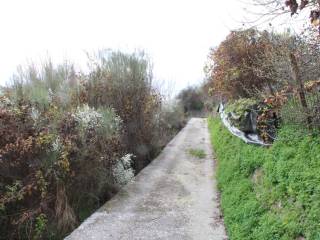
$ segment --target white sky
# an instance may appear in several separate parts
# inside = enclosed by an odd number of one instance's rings
[[[153,60],[155,77],[170,82],[178,90],[188,85],[199,83],[203,80],[203,67],[210,47],[216,46],[224,39],[231,29],[241,26],[239,22],[245,14],[242,8],[243,4],[236,0],[126,0],[19,0],[0,0],[0,84],[4,84],[8,80],[19,64],[25,64],[28,59],[37,60],[42,59],[47,55],[51,56],[54,62],[60,62],[67,58],[80,65],[85,63],[86,59],[85,51],[90,51],[107,48],[127,50],[140,49],[145,49]]]

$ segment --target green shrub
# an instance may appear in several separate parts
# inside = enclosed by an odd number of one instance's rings
[[[204,108],[204,104],[203,93],[202,93],[200,88],[193,87],[189,87],[187,88],[182,90],[177,97],[184,110],[184,112],[191,115],[197,112],[202,112]]]
[[[39,107],[48,107],[50,103],[54,102],[61,107],[70,106],[72,93],[76,90],[77,77],[74,68],[73,64],[66,62],[64,64],[60,64],[56,66],[52,63],[51,59],[46,59],[39,68],[36,64],[31,64],[26,67],[19,66],[17,73],[12,76],[11,96],[17,101],[22,100],[27,100]]]
[[[236,100],[228,104],[227,103],[226,110],[227,113],[232,112],[239,117],[244,115],[244,113],[254,105],[257,104],[257,100],[249,98],[243,98]]]
[[[219,119],[209,119],[209,125],[212,143],[218,160],[217,176],[218,186],[221,192],[221,205],[227,229],[230,239],[266,239],[296,239],[301,236],[311,240],[319,239],[320,225],[320,177],[319,173],[320,167],[320,156],[319,152],[320,142],[317,136],[296,137],[294,127],[285,126],[280,130],[279,138],[269,149],[246,144],[239,139],[233,136],[224,128]]]

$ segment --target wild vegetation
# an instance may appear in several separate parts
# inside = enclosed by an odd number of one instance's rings
[[[319,196],[318,187],[320,183],[318,173],[320,169],[319,160],[319,99],[320,57],[319,38],[309,26],[300,36],[293,34],[288,31],[283,33],[263,31],[253,29],[233,31],[217,48],[211,49],[209,56],[209,62],[206,67],[209,91],[216,101],[223,103],[230,122],[245,133],[256,133],[263,141],[273,145],[269,147],[260,147],[247,144],[230,134],[218,118],[210,118],[209,124],[212,140],[218,163],[217,175],[218,185],[221,192],[221,204],[225,222],[230,239],[320,239],[319,218]],[[309,8],[311,21],[318,31],[320,17],[319,13],[320,1],[274,1],[254,0],[257,6],[266,8],[267,12],[265,16],[270,17],[285,13],[285,7],[289,7],[289,12],[294,15]]]
[[[56,66],[50,61],[45,62],[42,66],[32,65],[19,69],[13,78],[13,82],[9,87],[3,88],[0,98],[0,165],[0,230],[2,239],[60,239],[74,228],[85,218],[112,196],[150,161],[184,124],[184,115],[180,104],[167,106],[161,94],[152,84],[152,68],[146,55],[141,52],[130,54],[119,52],[101,51],[89,58],[90,69],[89,73],[76,72],[73,65],[69,63]],[[178,115],[179,109],[182,114]]]
[[[178,94],[177,98],[180,102],[183,108],[184,112],[188,114],[189,115],[195,115],[203,113],[205,106],[204,107],[205,97],[201,87],[188,87],[184,89]]]
[[[257,239],[266,240],[272,239],[277,240],[307,239],[314,240],[320,238],[319,217],[319,205],[320,201],[319,186],[320,179],[318,173],[320,169],[319,158],[319,150],[320,144],[318,135],[304,135],[300,130],[290,126],[283,127],[279,132],[279,136],[271,148],[263,148],[247,144],[230,134],[217,117],[208,121],[211,134],[211,138],[218,161],[217,170],[218,187],[221,192],[221,205],[228,234],[230,239],[253,240]]]
[[[269,149],[247,145],[227,132],[217,118],[208,120],[213,142],[218,161],[218,185],[221,192],[222,210],[230,239],[320,239],[320,187],[319,171],[320,87],[320,47],[319,42],[320,20],[320,0],[271,0],[253,0],[257,6],[265,8],[268,12],[261,15],[272,18],[280,13],[294,15],[309,10],[312,25],[299,35],[289,32],[268,32],[253,28],[232,31],[220,45],[211,49],[205,69],[207,76],[204,86],[185,88],[169,105],[160,89],[154,88],[152,66],[148,57],[144,52],[126,53],[115,51],[99,51],[88,56],[89,71],[76,70],[70,61],[57,66],[49,60],[40,65],[34,64],[19,68],[9,86],[0,88],[0,229],[2,239],[61,239],[114,194],[157,155],[165,145],[184,125],[188,117],[214,111],[214,104],[224,103],[231,122],[246,133],[256,132],[265,143],[273,144]],[[201,149],[189,149],[188,154],[203,159],[206,155]]]
[[[272,142],[280,121],[285,121],[289,124],[302,124],[314,129],[319,127],[318,114],[319,95],[318,90],[320,71],[319,59],[320,49],[318,44],[308,40],[289,33],[278,33],[254,30],[246,30],[234,31],[222,42],[218,48],[211,50],[207,67],[208,84],[210,93],[223,102],[228,102],[227,110],[233,110],[233,123],[244,129],[247,122],[247,114],[253,113],[256,119],[257,131],[265,141]],[[290,106],[291,110],[286,110]]]
[[[196,158],[200,158],[201,159],[206,157],[206,154],[204,150],[202,149],[197,149],[191,148],[193,149],[189,149],[189,151],[188,151],[190,155],[196,157]]]

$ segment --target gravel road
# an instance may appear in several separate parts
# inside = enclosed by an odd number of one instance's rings
[[[170,142],[159,156],[141,172],[115,196],[85,221],[72,233],[65,239],[70,240],[110,239],[115,240],[151,240],[155,239],[168,240],[222,240],[227,239],[219,208],[218,197],[214,175],[214,165],[206,119],[192,118],[184,129]],[[191,148],[204,150],[207,156],[201,159],[188,154]]]

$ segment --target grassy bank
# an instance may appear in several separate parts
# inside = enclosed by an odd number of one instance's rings
[[[218,186],[221,192],[221,205],[228,234],[231,239],[257,239],[262,240],[291,239],[320,239],[320,140],[318,136],[294,137],[296,132],[292,127],[283,127],[279,134],[279,139],[269,149],[245,144],[239,139],[231,135],[223,126],[218,118],[211,119],[209,121],[209,127],[211,134],[211,140],[218,160],[217,175]]]

